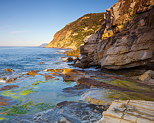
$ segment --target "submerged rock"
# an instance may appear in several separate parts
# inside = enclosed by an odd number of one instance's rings
[[[104,106],[99,106],[91,104],[84,103],[78,102],[72,102],[67,101],[57,104],[57,108],[48,110],[43,112],[41,112],[35,115],[34,120],[34,122],[41,123],[62,123],[60,122],[69,123],[94,123],[99,120],[101,119],[101,114],[104,110]]]
[[[13,69],[9,68],[7,69],[5,69],[5,71],[10,72],[15,72]]]
[[[0,88],[0,91],[13,89],[14,88],[18,88],[20,86],[16,85],[5,85],[7,86],[2,86],[4,87]]]
[[[66,62],[72,62],[74,59],[72,57],[68,57],[66,60]]]
[[[97,123],[153,123],[154,121],[154,103],[153,101],[131,100],[124,100],[126,101],[119,100],[115,100],[117,101],[113,101],[109,108],[108,107],[107,111],[103,112],[103,118]]]
[[[112,89],[126,91],[130,91],[130,89],[121,87],[119,86],[114,85],[100,81],[89,78],[80,78],[79,80],[78,78],[77,84],[81,85],[85,85],[89,87],[96,87],[103,88]]]
[[[8,102],[6,102],[10,99],[5,99],[5,97],[1,96],[0,97],[0,106],[4,106],[8,105]]]
[[[40,71],[36,70],[31,70],[33,71],[29,71],[29,72],[25,74],[28,75],[32,76],[41,75],[37,73]]]
[[[46,69],[43,71],[50,72],[54,72],[59,73],[63,72],[63,69]]]
[[[7,82],[6,78],[0,78],[0,83],[6,83]]]
[[[89,90],[82,95],[82,99],[92,104],[101,105],[107,105],[111,104],[111,100],[109,100],[105,97],[105,93],[106,93],[104,89],[93,89]]]
[[[64,72],[63,70],[62,74],[64,81],[77,81],[79,78],[84,77],[85,73],[84,75],[84,72],[73,69],[67,68],[68,69],[64,69]]]
[[[55,78],[56,77],[54,77],[50,75],[44,75],[46,79],[47,80]]]

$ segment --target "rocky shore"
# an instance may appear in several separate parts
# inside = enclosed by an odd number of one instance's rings
[[[85,27],[82,31],[86,35],[83,42],[83,37],[78,37],[80,29],[76,32],[74,31],[75,27],[71,25],[79,24],[90,19],[90,16],[95,17],[97,14],[87,15],[68,25],[56,34],[52,45],[52,41],[47,47],[71,48],[77,50],[80,46],[81,57],[73,58],[69,57],[63,62],[68,62],[71,68],[55,69],[47,69],[43,71],[33,70],[26,73],[18,77],[9,79],[5,78],[0,78],[0,82],[5,83],[9,83],[17,80],[23,77],[31,77],[40,76],[46,80],[46,81],[37,81],[31,84],[34,87],[49,80],[57,80],[61,79],[66,84],[75,83],[74,86],[63,88],[61,96],[69,97],[78,96],[82,98],[77,101],[64,101],[59,103],[55,106],[44,111],[42,111],[34,115],[21,116],[9,120],[9,122],[26,123],[153,123],[154,121],[154,54],[154,11],[154,1],[152,0],[145,1],[141,0],[121,0],[104,13],[98,14],[101,20],[96,27]],[[20,87],[12,84],[1,87],[0,91],[9,90]],[[0,105],[7,105],[7,99],[0,97],[3,103],[0,103]],[[80,68],[88,68],[93,66],[98,69],[93,70],[81,69]],[[75,38],[80,38],[79,42],[72,42]],[[6,69],[7,72],[15,72],[11,69]],[[87,29],[94,28],[92,32]],[[45,63],[43,62],[39,62],[40,65]],[[61,44],[57,43],[59,41],[63,42]],[[29,93],[24,91],[22,94]],[[78,66],[79,68],[73,68]]]
[[[103,117],[98,123],[128,123],[132,122],[137,123],[150,123],[154,122],[153,109],[154,105],[153,100],[154,74],[154,35],[154,25],[153,21],[154,13],[154,1],[152,0],[145,1],[139,0],[134,1],[132,0],[121,0],[107,10],[105,15],[101,27],[93,34],[84,40],[84,44],[80,48],[81,57],[74,60],[74,67],[87,68],[93,66],[99,66],[103,69],[102,71],[110,72],[121,76],[111,76],[108,78],[115,78],[112,80],[104,81],[101,77],[101,82],[98,74],[96,78],[95,78],[81,74],[77,77],[76,74],[78,73],[68,72],[64,77],[65,80],[72,80],[77,82],[77,86],[72,89],[85,88],[98,88],[86,91],[88,92],[83,93],[82,98],[88,102],[93,104],[100,105],[106,104],[111,106],[103,113]],[[107,89],[114,92],[109,96],[115,99],[120,99],[112,102],[108,100],[103,100]],[[143,86],[152,88],[150,90],[139,88]],[[112,94],[118,90],[120,92],[117,94]],[[121,74],[125,79],[125,81],[122,81]],[[144,94],[149,96],[151,98],[146,98]],[[135,84],[131,82],[129,81],[135,81]],[[71,91],[70,87],[68,91]]]

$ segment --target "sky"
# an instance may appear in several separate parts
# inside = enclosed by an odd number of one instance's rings
[[[104,12],[109,8],[115,3],[119,1],[117,0],[0,0],[0,46],[37,46],[43,43],[49,43],[52,39],[55,33],[61,29],[67,24],[73,21],[74,21],[85,14],[91,13],[95,13]]]

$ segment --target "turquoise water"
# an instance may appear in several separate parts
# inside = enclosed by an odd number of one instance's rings
[[[46,72],[43,70],[48,69],[57,69],[70,68],[66,62],[63,62],[63,58],[61,57],[67,57],[62,53],[66,51],[67,50],[61,49],[44,48],[36,47],[0,47],[0,78],[10,78],[18,77],[17,79],[11,83],[0,83],[0,88],[1,88],[7,85],[16,85],[20,87],[16,88],[12,88],[14,89],[0,91],[0,104],[0,120],[2,120],[6,118],[12,118],[16,116],[31,114],[33,114],[42,110],[45,110],[54,106],[58,103],[67,100],[73,101],[75,100],[79,100],[80,96],[67,96],[67,94],[64,94],[63,89],[65,88],[74,86],[75,84],[74,82],[70,82],[68,83],[64,82],[62,77],[60,76],[55,76],[55,78],[47,80],[45,79],[44,75],[49,75],[49,72]],[[32,70],[40,70],[39,75],[34,76],[30,76],[24,75],[26,73]],[[6,68],[10,68],[14,70],[16,72],[11,73],[5,71]],[[6,105],[2,104],[2,102],[8,103]],[[44,62],[41,65],[40,62]]]

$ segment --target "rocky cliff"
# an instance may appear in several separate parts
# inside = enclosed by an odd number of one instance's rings
[[[154,62],[154,6],[154,0],[120,0],[119,2],[114,5],[109,9],[106,12],[105,19],[105,23],[102,24],[102,28],[92,35],[81,48],[82,59],[80,61],[83,67],[85,67],[93,65],[100,65],[105,68],[112,69],[117,69],[128,68],[138,66],[153,64]]]
[[[48,47],[53,48],[68,48],[76,50],[77,49],[82,45],[84,44],[84,39],[85,41],[87,37],[94,33],[95,33],[95,31],[99,29],[104,19],[104,17],[105,13],[94,13],[92,14],[87,14],[73,22],[67,25],[62,29],[55,34],[53,39],[48,45]]]

